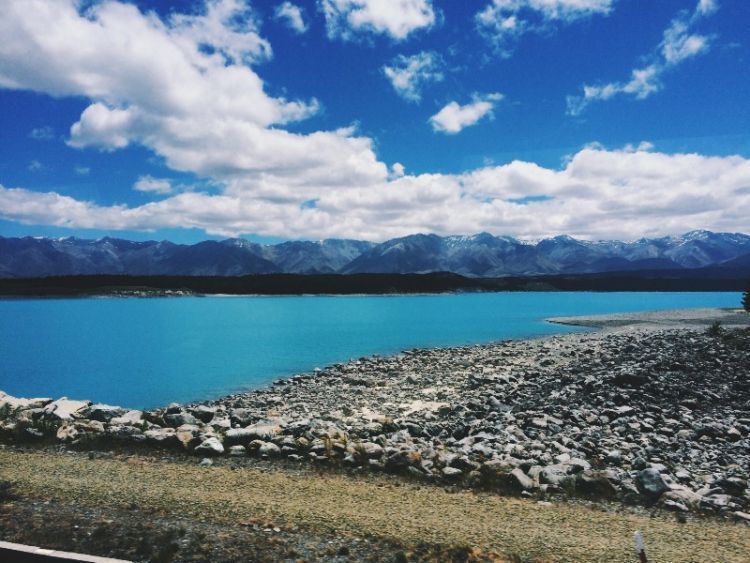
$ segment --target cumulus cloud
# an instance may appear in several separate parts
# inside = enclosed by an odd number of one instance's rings
[[[436,52],[421,52],[411,56],[398,55],[391,64],[383,67],[384,74],[388,78],[397,94],[409,101],[417,102],[421,100],[422,89],[428,84],[441,81],[445,78],[442,71],[443,63],[441,57]]]
[[[454,101],[450,102],[429,119],[434,131],[449,134],[457,134],[465,128],[476,124],[484,117],[493,118],[492,112],[496,103],[502,100],[503,95],[499,93],[491,93],[493,94],[481,95],[475,94],[471,103],[465,105],[461,105]]]
[[[133,184],[133,189],[141,192],[161,194],[167,194],[173,191],[172,185],[169,179],[156,178],[149,175],[138,177],[138,180]]]
[[[591,102],[608,100],[618,95],[628,95],[640,100],[646,98],[662,89],[661,76],[686,60],[707,52],[710,46],[710,36],[695,34],[692,30],[703,17],[710,15],[719,8],[715,0],[700,0],[692,13],[683,11],[673,20],[664,32],[662,41],[649,57],[652,62],[645,66],[632,70],[629,80],[622,82],[613,82],[600,85],[582,85],[583,95],[567,96],[568,115],[579,116]]]
[[[308,29],[308,27],[304,19],[302,9],[298,6],[288,1],[285,1],[277,7],[274,13],[274,17],[278,20],[282,21],[292,30],[299,34],[305,33]]]
[[[347,0],[318,0],[326,21],[328,37],[349,40],[362,33],[386,35],[396,41],[402,41],[416,31],[430,28],[435,24],[436,16],[431,0]]]
[[[416,232],[467,233],[483,230],[525,238],[565,233],[586,238],[615,238],[683,232],[691,229],[744,230],[750,213],[750,161],[743,158],[658,153],[648,144],[610,150],[594,145],[581,149],[559,170],[519,161],[458,174],[409,174],[399,162],[389,166],[376,158],[372,139],[359,135],[354,127],[300,134],[285,130],[285,125],[316,113],[316,101],[287,99],[270,95],[253,67],[271,56],[270,47],[258,33],[244,1],[212,0],[201,13],[163,19],[129,4],[110,0],[79,13],[76,0],[7,0],[0,23],[0,87],[30,90],[54,96],[80,96],[90,103],[71,127],[69,143],[76,148],[114,150],[133,144],[146,147],[174,170],[190,172],[211,184],[210,191],[173,189],[154,201],[135,206],[105,206],[52,191],[41,192],[23,187],[0,187],[0,217],[7,220],[80,229],[121,230],[151,230],[167,228],[199,228],[212,235],[233,236],[249,233],[288,238],[346,237],[379,240]],[[489,116],[500,95],[477,96],[465,107],[453,102],[432,119],[448,134]],[[158,186],[158,178],[141,178],[143,186]]]
[[[116,150],[132,144],[144,145],[163,158],[168,167],[235,186],[258,186],[260,191],[280,190],[292,193],[300,184],[319,185],[336,184],[344,177],[365,185],[387,178],[387,166],[377,161],[370,139],[358,136],[352,128],[303,134],[291,133],[282,127],[313,115],[319,110],[316,100],[291,100],[266,94],[264,82],[251,67],[271,55],[270,45],[259,35],[248,4],[239,0],[209,0],[202,13],[190,15],[174,14],[164,20],[133,5],[115,1],[95,4],[82,14],[75,0],[12,0],[5,4],[0,24],[0,87],[35,91],[57,96],[82,96],[92,101],[71,127],[68,143],[74,147]],[[272,196],[291,197],[289,193]]]
[[[215,195],[198,192],[181,193],[137,207],[113,206],[104,207],[55,193],[42,193],[20,188],[0,187],[0,217],[16,221],[79,228],[146,230],[180,227],[199,228],[216,235],[231,236],[248,233],[295,238],[345,237],[378,240],[419,232],[450,234],[484,231],[533,238],[564,233],[587,239],[610,238],[631,239],[637,237],[679,233],[699,228],[721,231],[746,231],[750,207],[750,160],[739,156],[711,157],[694,154],[667,154],[654,151],[649,143],[612,150],[593,145],[580,150],[560,169],[546,168],[530,162],[516,161],[500,166],[491,166],[458,175],[433,174],[399,175],[405,170],[395,166],[391,178],[373,186],[342,185],[310,192],[306,200],[316,200],[316,206],[301,206],[297,200],[271,201],[242,189]]]
[[[611,11],[615,0],[493,0],[474,16],[476,25],[479,32],[492,43],[495,50],[499,55],[506,57],[511,55],[516,41],[524,34],[545,32],[557,25],[568,24],[580,19],[596,15],[608,15]]]

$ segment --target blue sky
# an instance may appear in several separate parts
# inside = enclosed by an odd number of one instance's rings
[[[563,233],[589,238],[626,238],[683,232],[695,228],[747,231],[750,200],[750,4],[744,0],[483,0],[474,2],[407,0],[371,4],[369,0],[75,2],[71,0],[10,0],[0,57],[0,235],[100,236],[107,234],[129,238],[164,238],[188,242],[210,237],[243,236],[263,241],[332,237],[382,239],[418,231],[459,234],[483,231],[531,238]]]

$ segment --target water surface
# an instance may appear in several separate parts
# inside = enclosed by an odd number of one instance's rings
[[[739,307],[740,296],[736,293],[550,293],[497,293],[389,296],[346,296],[131,298],[0,300],[0,389],[14,395],[82,398],[139,408],[215,397],[264,385],[277,378],[365,355],[395,353],[408,348],[460,345],[569,332],[578,329],[543,322],[548,317],[693,307]]]

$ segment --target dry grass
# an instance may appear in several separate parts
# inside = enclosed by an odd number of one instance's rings
[[[470,546],[500,554],[519,554],[526,560],[559,561],[635,561],[631,535],[639,528],[646,539],[650,562],[718,561],[746,561],[750,548],[750,529],[746,526],[707,520],[681,523],[670,517],[650,517],[626,513],[616,514],[570,504],[541,505],[534,501],[467,492],[449,492],[436,487],[423,487],[376,479],[357,479],[336,475],[293,474],[287,471],[266,472],[255,469],[209,468],[142,458],[92,460],[76,455],[0,450],[0,480],[12,481],[16,492],[35,498],[48,498],[90,506],[132,507],[167,515],[179,514],[217,522],[238,522],[261,519],[328,532],[395,538],[407,544],[431,543],[449,546]]]

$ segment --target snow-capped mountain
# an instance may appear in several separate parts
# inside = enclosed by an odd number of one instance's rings
[[[675,270],[747,262],[750,255],[750,236],[738,233],[715,233],[708,231],[692,231],[683,235],[639,240],[633,242],[580,240],[567,236],[559,236],[530,243],[507,237],[482,233],[470,236],[440,236],[428,234],[417,234],[389,240],[379,244],[353,240],[294,241],[271,245],[263,245],[242,239],[202,242],[192,245],[175,244],[167,241],[136,242],[108,237],[96,239],[24,237],[20,238],[0,238],[0,277],[31,277],[82,274],[189,275],[227,276],[270,273],[419,273],[445,271],[476,277],[491,277],[548,274],[567,274],[646,270]]]

